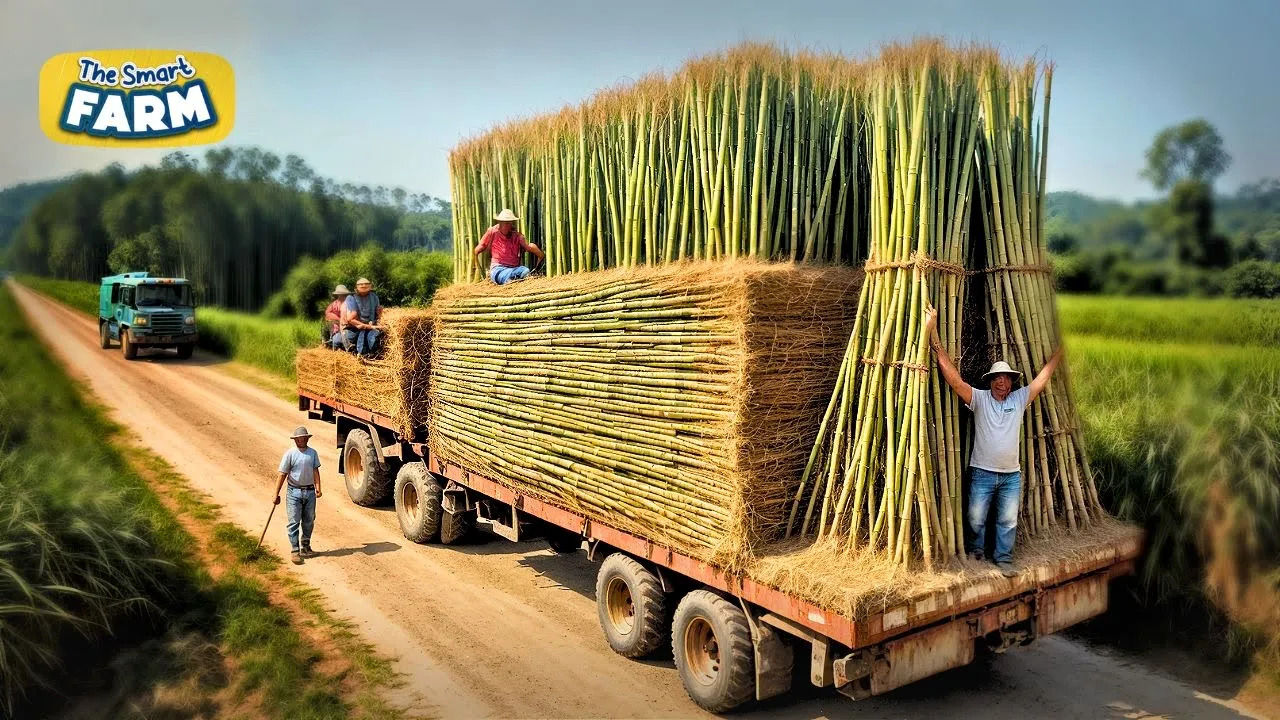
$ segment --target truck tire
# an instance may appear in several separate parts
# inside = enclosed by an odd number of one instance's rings
[[[545,538],[551,550],[558,554],[571,554],[581,549],[583,538],[582,534],[548,524]]]
[[[111,341],[108,324],[104,322],[100,322],[100,347],[103,349],[107,349],[111,347]]]
[[[349,496],[356,504],[368,507],[376,506],[385,499],[391,483],[391,467],[378,464],[376,451],[370,436],[364,429],[352,429],[347,435],[343,450],[344,456],[344,479]]]
[[[613,650],[624,657],[635,658],[650,656],[665,646],[670,630],[670,615],[659,578],[635,559],[623,553],[613,553],[604,560],[598,574],[596,588],[598,616],[607,641]]]
[[[727,712],[755,698],[754,648],[747,617],[741,608],[726,598],[706,590],[696,590],[687,594],[678,605],[673,622],[672,646],[675,664],[688,695],[697,705],[711,713]]]
[[[188,359],[192,356],[195,346],[193,343],[185,343],[177,346],[177,357],[180,359]]]
[[[411,462],[402,466],[395,477],[394,498],[395,509],[404,537],[416,543],[427,543],[436,538],[440,531],[443,513],[441,502],[443,488],[422,462]]]
[[[123,357],[128,360],[134,360],[137,356],[138,348],[136,344],[131,341],[131,334],[129,330],[122,328],[120,334],[120,340]]]
[[[440,542],[445,545],[453,545],[460,544],[469,537],[475,526],[475,511],[463,511],[456,513],[442,512],[440,524]]]

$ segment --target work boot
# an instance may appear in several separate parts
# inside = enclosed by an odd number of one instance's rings
[[[291,555],[291,561],[296,565],[301,565],[303,562],[303,558],[299,551],[294,550]]]
[[[309,545],[304,545],[302,548],[300,553],[303,558],[309,559],[314,557],[314,553],[312,549]]]
[[[1017,577],[1018,573],[1011,562],[1000,562],[996,564],[1000,570],[1002,575],[1007,578]]]
[[[968,557],[972,560],[981,562],[985,559],[983,551],[975,551],[977,550],[968,552]]]

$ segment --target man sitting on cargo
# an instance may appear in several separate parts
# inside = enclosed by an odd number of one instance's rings
[[[345,284],[338,284],[332,294],[333,300],[327,307],[325,312],[326,334],[326,341],[335,349],[342,348],[344,336],[342,330],[342,313],[347,297],[351,294]]]
[[[519,218],[509,209],[503,209],[495,218],[497,224],[488,229],[472,253],[477,257],[486,250],[491,251],[491,262],[489,270],[489,277],[494,283],[501,285],[528,277],[531,272],[529,268],[521,265],[521,250],[527,251],[535,255],[541,260],[545,260],[545,255],[536,244],[528,242],[524,236],[513,228]]]
[[[989,386],[990,390],[976,389],[965,382],[945,350],[936,327],[937,311],[930,307],[926,319],[926,329],[941,372],[946,382],[974,414],[974,440],[970,461],[971,483],[967,514],[971,537],[967,544],[968,555],[975,560],[983,560],[986,522],[993,496],[996,502],[996,539],[994,561],[1005,577],[1017,576],[1012,560],[1020,502],[1021,481],[1019,448],[1023,416],[1027,407],[1046,388],[1061,357],[1061,347],[1056,351],[1029,386],[1013,389],[1014,383],[1021,381],[1021,373],[1012,369],[1005,361],[996,361],[982,378]]]
[[[343,320],[344,327],[343,342],[345,348],[360,355],[371,354],[376,350],[381,333],[380,322],[382,310],[377,294],[371,291],[371,283],[366,277],[357,279],[355,293],[347,297],[344,305]]]

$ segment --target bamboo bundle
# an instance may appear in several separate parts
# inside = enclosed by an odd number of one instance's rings
[[[1041,127],[1033,131],[1035,68],[1006,76],[989,71],[983,75],[983,132],[979,158],[981,168],[979,186],[985,242],[985,312],[989,359],[1003,358],[1029,378],[1044,365],[1061,342],[1052,280],[1042,228],[1047,152],[1047,114],[1051,91],[1051,74],[1046,74]],[[1089,526],[1104,514],[1085,454],[1078,416],[1070,393],[1069,376],[1065,363],[1037,402],[1030,406],[1023,427],[1023,524],[1032,534],[1044,531],[1064,517],[1071,530]]]
[[[375,356],[359,356],[322,347],[299,351],[295,362],[299,388],[389,417],[408,439],[422,439],[425,435],[427,416],[426,397],[430,371],[432,314],[428,309],[390,308],[384,312],[382,320],[384,331],[381,350]]]
[[[482,279],[487,258],[477,264],[471,251],[499,209],[511,206],[521,218],[523,232],[546,249],[548,275],[694,259],[737,258],[846,262],[865,256],[859,232],[859,208],[864,204],[859,134],[861,65],[835,55],[784,53],[768,46],[748,44],[719,55],[693,61],[669,78],[650,76],[630,88],[604,92],[579,107],[502,127],[457,147],[450,155],[456,281]]]
[[[708,559],[737,565],[755,544],[780,535],[788,503],[814,435],[851,323],[854,308],[845,300],[862,282],[858,271],[740,262],[679,264],[631,271],[606,271],[497,287],[483,284],[453,286],[437,293],[430,393],[431,449],[530,493]]]

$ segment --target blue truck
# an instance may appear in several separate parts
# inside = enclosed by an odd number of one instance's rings
[[[198,339],[192,288],[186,279],[152,277],[146,272],[131,272],[102,278],[99,293],[99,324],[100,346],[105,349],[110,348],[113,341],[119,342],[125,359],[135,359],[140,348],[176,349],[179,358],[190,358]]]

